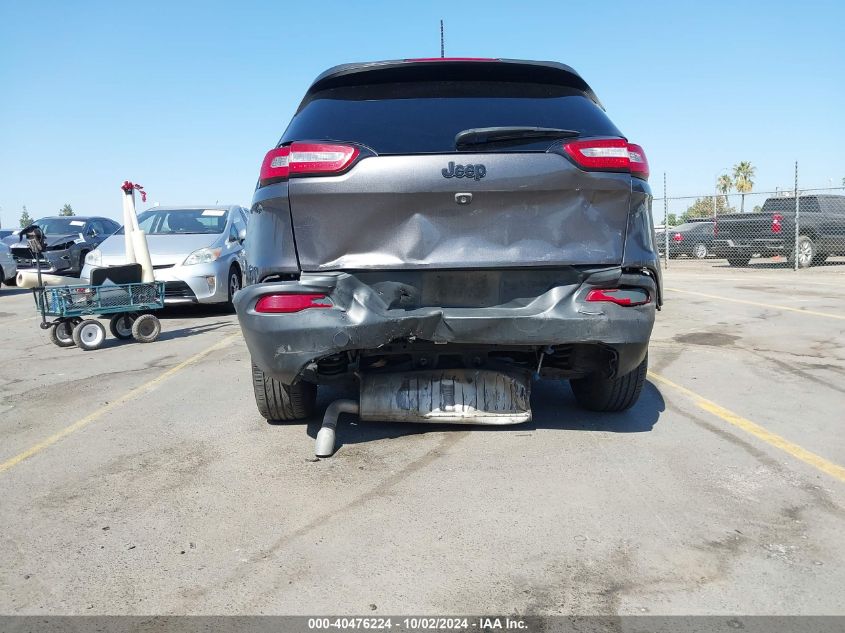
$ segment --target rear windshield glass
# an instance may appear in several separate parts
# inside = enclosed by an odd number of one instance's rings
[[[712,228],[712,223],[708,222],[688,222],[673,228],[676,230],[690,230],[698,227],[702,230],[706,230],[706,228]]]
[[[282,139],[282,143],[298,140],[328,140],[354,142],[368,146],[379,154],[438,153],[455,152],[455,135],[466,129],[502,126],[531,126],[560,128],[578,131],[581,136],[622,136],[600,107],[576,89],[556,85],[502,82],[465,82],[419,82],[355,86],[331,89],[316,93],[305,102],[291,122]],[[554,141],[545,138],[507,147],[504,151],[546,150]]]
[[[766,200],[762,208],[762,212],[795,212],[795,197],[784,197],[782,198],[770,198]],[[800,207],[799,212],[819,212],[819,202],[817,197],[799,197],[800,203]]]
[[[139,228],[149,235],[202,234],[221,234],[225,229],[228,215],[228,211],[224,209],[181,209],[177,210],[159,209],[150,209],[138,215]],[[122,235],[124,231],[122,227],[117,233]]]

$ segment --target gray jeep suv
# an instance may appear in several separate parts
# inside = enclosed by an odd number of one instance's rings
[[[315,79],[278,144],[265,156],[254,196],[246,244],[247,282],[234,301],[251,358],[255,395],[260,414],[273,421],[309,417],[314,411],[317,385],[350,378],[360,383],[362,411],[370,402],[370,419],[496,423],[522,422],[532,378],[569,379],[577,402],[591,410],[625,410],[637,401],[646,375],[648,343],[661,297],[660,267],[654,242],[647,160],[641,148],[629,142],[610,120],[593,91],[573,69],[560,63],[495,59],[432,59],[347,64],[332,68]]]

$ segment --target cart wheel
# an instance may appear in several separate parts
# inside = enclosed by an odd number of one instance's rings
[[[138,317],[132,325],[132,335],[135,340],[142,343],[149,343],[155,341],[158,337],[161,331],[161,325],[159,320],[153,314],[143,314]]]
[[[106,333],[105,328],[99,321],[92,319],[86,319],[79,323],[73,330],[73,340],[79,348],[88,351],[100,348],[106,339]]]
[[[74,323],[70,321],[60,321],[50,328],[50,339],[52,343],[60,347],[70,347],[75,345],[73,335]]]
[[[109,325],[110,331],[115,338],[123,340],[127,340],[133,337],[132,325],[138,317],[137,313],[125,313],[121,314],[117,314],[111,317]]]

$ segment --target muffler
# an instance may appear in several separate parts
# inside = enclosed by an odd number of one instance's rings
[[[529,377],[482,369],[453,369],[402,373],[368,374],[362,377],[360,392],[360,416],[362,420],[431,423],[506,425],[526,422],[531,419]]]
[[[360,380],[360,401],[340,400],[333,402],[327,409],[316,440],[315,453],[317,457],[328,457],[334,453],[337,421],[340,413],[358,413],[362,421],[497,425],[509,425],[531,421],[529,376],[486,370],[453,369],[402,373],[366,374]]]

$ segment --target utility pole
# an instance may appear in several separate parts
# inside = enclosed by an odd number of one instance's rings
[[[798,160],[795,163],[794,190],[795,211],[794,226],[793,265],[795,271],[797,272],[799,268],[799,232],[800,202],[798,184]]]
[[[669,236],[668,213],[667,182],[666,172],[663,173],[663,187],[664,209],[664,242],[665,246],[664,255],[664,268],[668,269],[669,265]]]
[[[440,21],[440,57],[443,58],[445,57],[445,51],[444,28],[444,23],[442,19]]]

